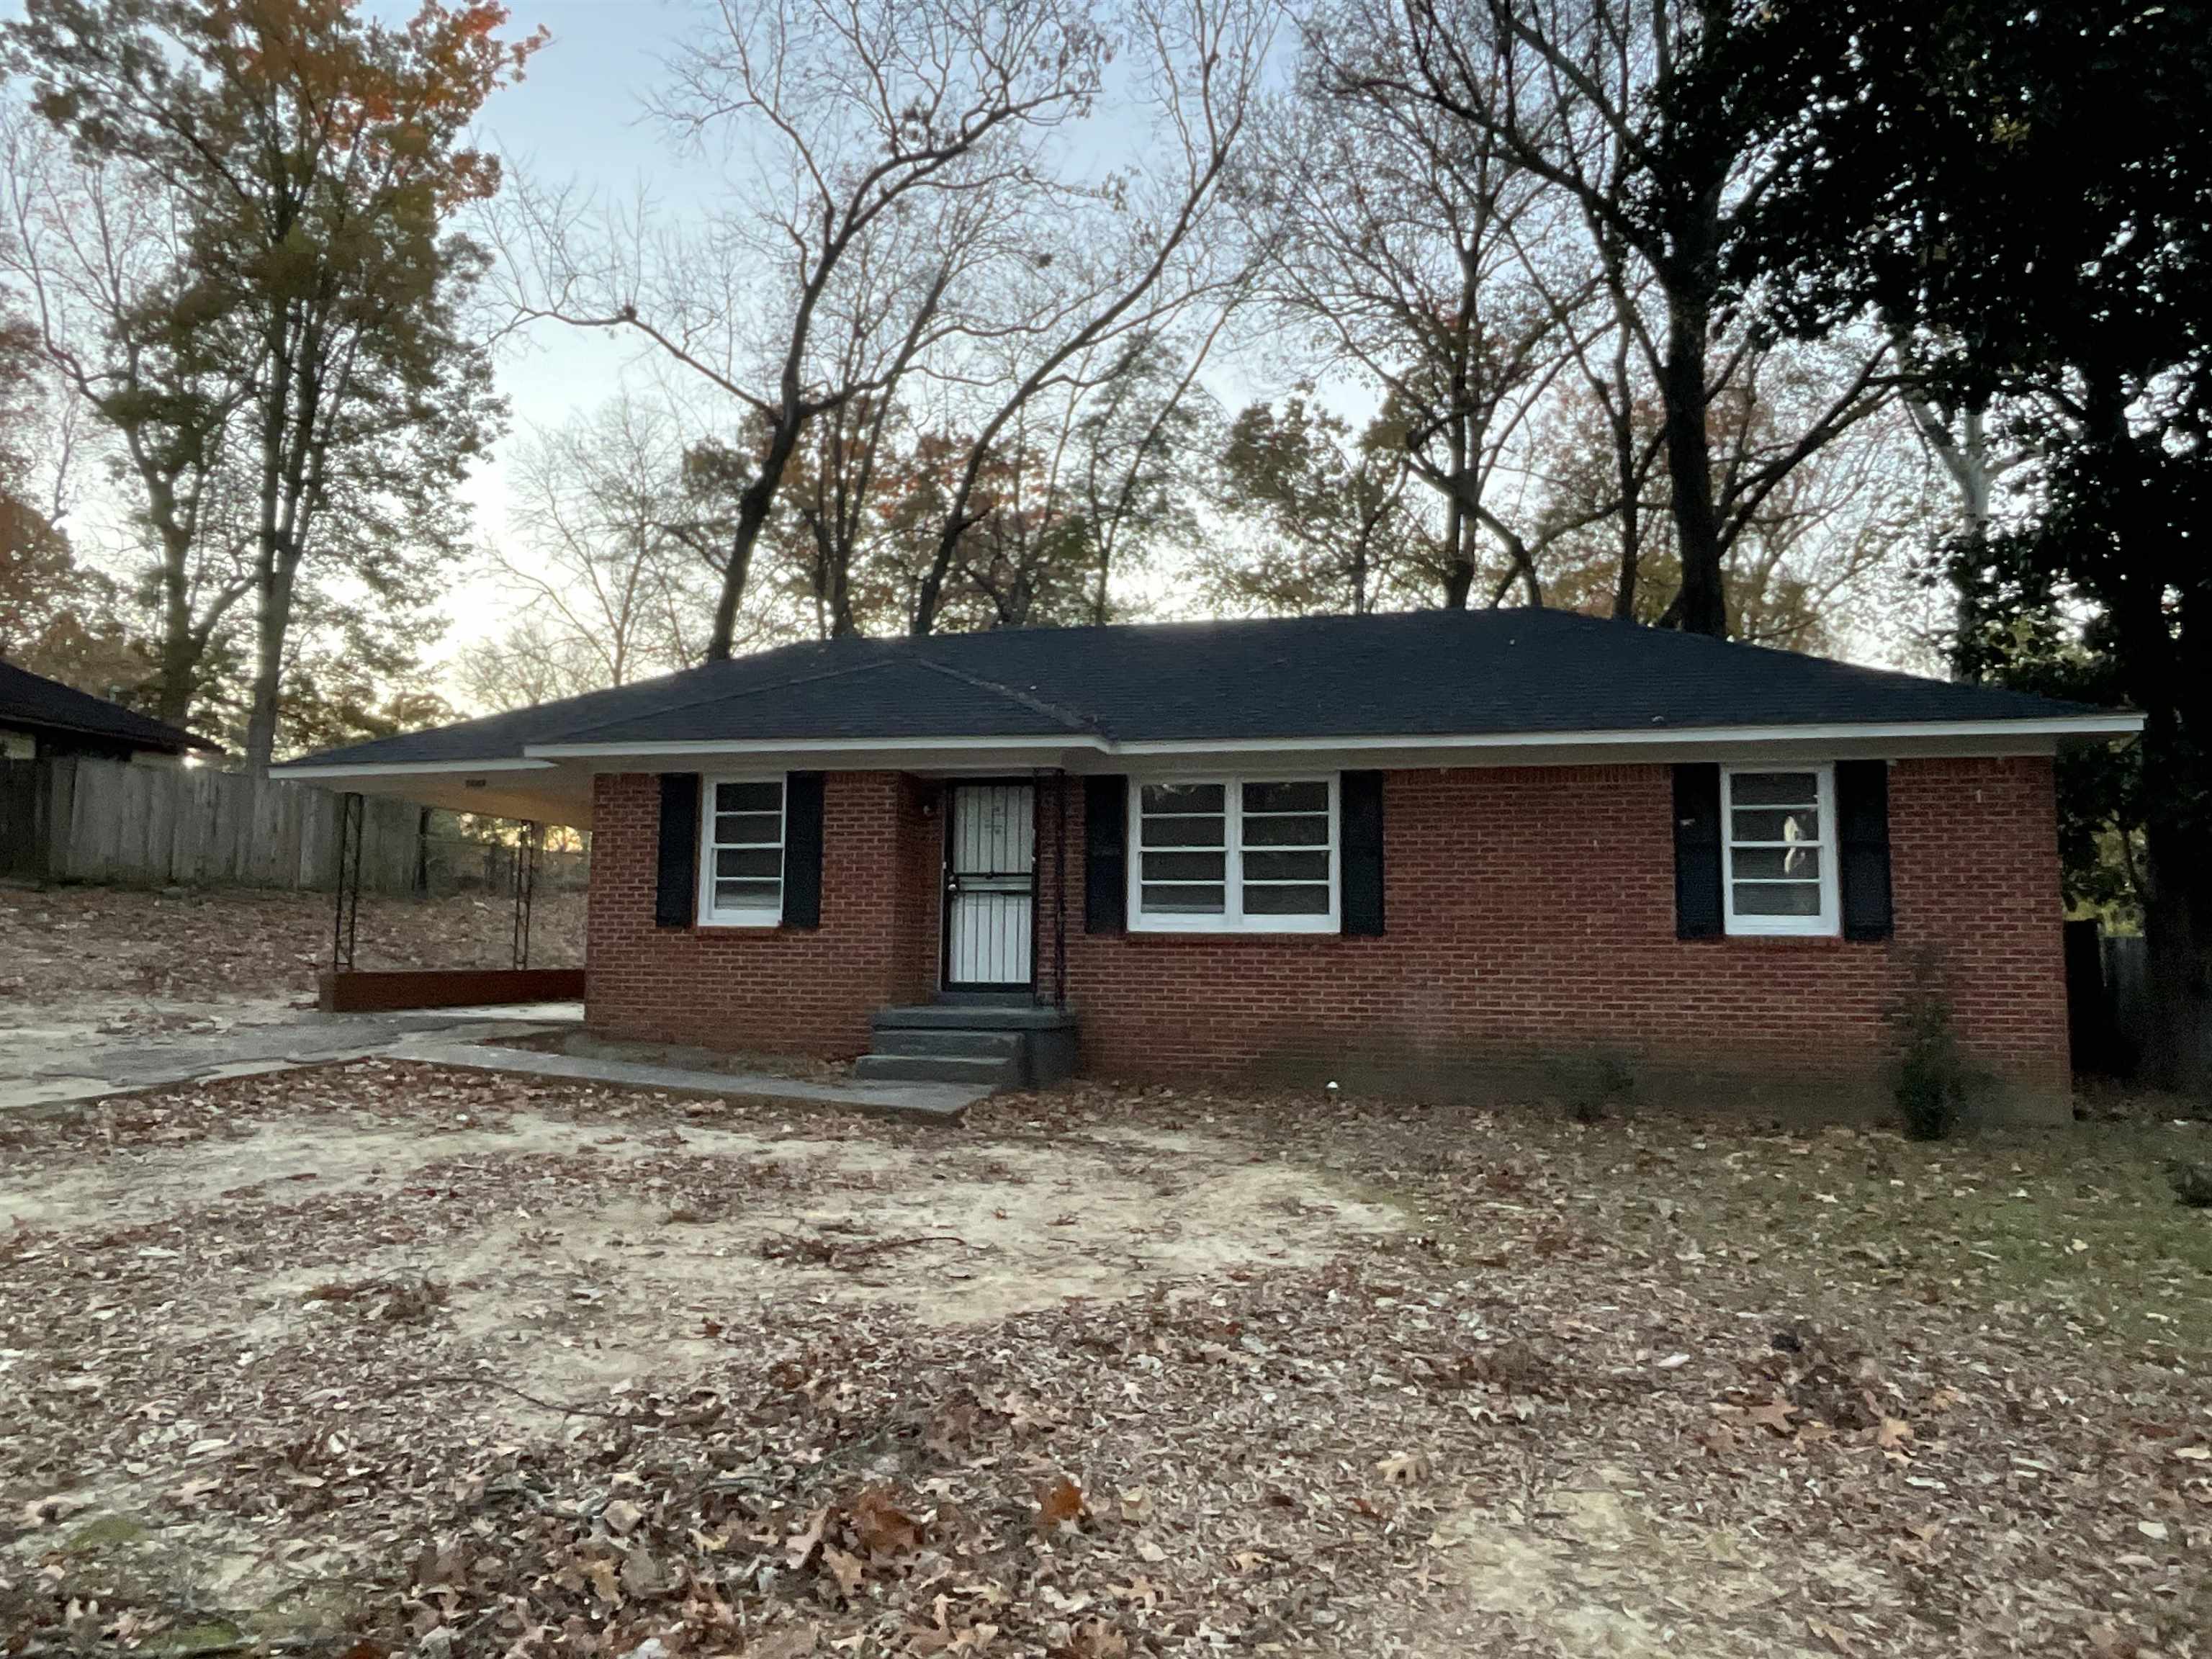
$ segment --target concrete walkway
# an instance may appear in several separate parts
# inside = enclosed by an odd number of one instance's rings
[[[554,1004],[340,1016],[301,1010],[283,1017],[142,1041],[86,1041],[81,1032],[57,1025],[52,1046],[18,1042],[0,1067],[0,1112],[37,1106],[61,1106],[186,1083],[256,1075],[376,1056],[697,1095],[759,1097],[818,1103],[935,1121],[955,1121],[988,1090],[951,1085],[841,1084],[679,1067],[491,1046],[500,1039],[538,1034],[581,1021],[580,1005]],[[16,1037],[32,1036],[36,1028],[17,1027]]]
[[[985,1087],[935,1083],[853,1083],[818,1082],[763,1073],[736,1073],[507,1048],[441,1035],[412,1038],[382,1051],[392,1058],[574,1080],[593,1081],[640,1089],[722,1097],[738,1096],[813,1103],[898,1116],[943,1121],[957,1121],[968,1108],[992,1091]]]

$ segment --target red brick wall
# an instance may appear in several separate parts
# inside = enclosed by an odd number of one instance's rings
[[[927,788],[896,773],[829,773],[825,780],[821,926],[811,930],[731,927],[656,928],[654,920],[659,780],[652,775],[605,775],[595,780],[593,853],[588,915],[586,1021],[592,1030],[611,1037],[755,1052],[842,1056],[865,1051],[875,1008],[925,994],[934,983],[935,921],[916,922],[915,878],[937,830],[921,816]]]
[[[1162,1079],[1203,1073],[1470,1085],[1618,1053],[1638,1083],[1705,1086],[1800,1077],[1879,1088],[1889,1031],[1885,1022],[1918,946],[1940,948],[1963,1038],[1980,1060],[2046,1111],[2068,1087],[2059,876],[2050,762],[2021,759],[1899,761],[1890,775],[1895,939],[1881,945],[1807,938],[1677,939],[1674,927],[1671,771],[1666,765],[1397,771],[1385,778],[1385,936],[1084,934],[1079,890],[1071,892],[1070,1002],[1080,1011],[1085,1066],[1103,1073]]]
[[[1890,773],[1895,939],[1878,945],[1819,939],[1676,939],[1673,908],[1671,774],[1665,765],[1398,771],[1385,779],[1386,936],[1142,934],[1091,936],[1082,932],[1082,788],[1070,781],[1068,986],[1090,1070],[1136,1078],[1247,1075],[1480,1088],[1602,1049],[1620,1054],[1641,1087],[1669,1080],[1699,1090],[1746,1079],[1778,1091],[1795,1078],[1876,1086],[1888,1044],[1885,1018],[1922,946],[1940,951],[1963,1037],[1981,1060],[2048,1110],[2067,1088],[2060,893],[2050,762],[2020,758],[1899,761]],[[811,933],[653,927],[658,785],[652,776],[601,777],[598,784],[590,921],[590,1024],[609,1036],[838,1056],[864,1050],[873,1007],[927,996],[937,984],[942,817],[938,787],[887,773],[830,774],[826,783],[823,926]],[[1041,915],[1052,915],[1051,859],[1041,857]],[[1049,984],[1049,927],[1040,942],[1040,980]]]

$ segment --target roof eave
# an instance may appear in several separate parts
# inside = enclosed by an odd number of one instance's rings
[[[1310,752],[1443,754],[1473,751],[1700,750],[1844,742],[1906,744],[1964,753],[2043,750],[2061,742],[2106,740],[2139,733],[2144,719],[2133,712],[2098,711],[2087,714],[1968,720],[1778,723],[1692,727],[1662,726],[1596,731],[1238,738],[1118,741],[1097,733],[961,737],[700,739],[526,744],[524,754],[539,763],[803,754],[824,756],[950,752],[1042,754],[1058,752],[1129,757]]]

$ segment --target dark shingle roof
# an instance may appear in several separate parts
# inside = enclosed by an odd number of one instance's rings
[[[0,726],[49,729],[167,753],[181,753],[188,749],[217,751],[220,746],[190,732],[4,662],[0,662]]]
[[[923,639],[848,639],[793,646],[640,684],[317,756],[307,764],[374,764],[520,757],[525,745],[960,738],[1078,735],[1121,743],[1583,733],[1717,727],[2009,721],[2103,712],[1997,688],[1934,680],[1556,611],[1516,610],[997,631]]]

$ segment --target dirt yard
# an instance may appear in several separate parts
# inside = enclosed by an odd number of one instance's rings
[[[334,897],[328,894],[234,889],[157,890],[87,886],[36,890],[0,887],[0,1011],[11,1000],[35,1003],[103,1001],[191,1003],[313,997],[318,972],[331,963]],[[513,904],[504,896],[456,896],[428,900],[364,893],[356,918],[356,966],[366,969],[508,966],[512,958]],[[533,908],[531,963],[541,966],[579,966],[583,962],[583,894],[542,893]]]
[[[0,1121],[0,1651],[472,1656],[1148,1655],[1687,1656],[2212,1652],[2212,1213],[2175,1205],[2162,1160],[2212,1157],[2212,1129],[2142,1121],[1922,1148],[1861,1130],[1803,1138],[1752,1127],[1084,1090],[991,1101],[957,1131],[363,1062]]]

